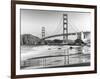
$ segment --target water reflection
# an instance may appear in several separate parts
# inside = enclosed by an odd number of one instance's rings
[[[64,66],[73,65],[74,68],[74,65],[78,64],[78,66],[79,66],[84,63],[90,63],[90,47],[86,46],[48,46],[48,48],[44,51],[42,55],[39,54],[37,57],[35,57],[22,61],[21,62],[21,68],[30,68],[28,69],[33,68],[37,68],[52,67],[57,67]]]

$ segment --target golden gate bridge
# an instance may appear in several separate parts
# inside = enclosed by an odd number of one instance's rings
[[[50,68],[55,67],[63,67],[67,66],[65,67],[81,66],[89,66],[90,64],[90,53],[86,53],[86,54],[84,53],[82,48],[79,46],[80,47],[75,47],[77,48],[77,52],[75,52],[72,54],[71,51],[73,52],[71,49],[66,46],[66,49],[62,48],[60,51],[60,49],[56,49],[56,52],[53,51],[55,50],[51,48],[53,47],[50,48],[51,50],[48,49],[47,48],[45,53],[44,50],[42,54],[38,54],[35,58],[35,56],[33,52],[35,51],[26,54],[21,56],[26,56],[27,59],[25,59],[21,60],[21,67],[24,68],[26,67],[27,69],[27,67],[32,68],[30,67],[34,68],[37,67],[35,68],[52,67]],[[85,32],[87,31],[79,31],[79,29],[71,24],[67,21],[70,21],[68,20],[68,16],[67,14],[63,14],[63,28],[62,26],[58,26],[56,30],[53,32],[57,32],[55,33],[53,33],[46,35],[47,33],[45,27],[42,27],[41,36],[42,36],[41,41],[43,42],[47,39],[57,37],[63,36],[63,44],[68,44],[69,36],[74,35],[78,36],[77,37],[76,39],[82,39],[80,40],[87,39],[87,37],[90,32],[89,31]],[[72,29],[75,31],[71,33],[70,30],[67,29],[71,27],[72,26],[71,30]],[[64,33],[60,33],[59,31],[61,31]],[[42,48],[41,50],[45,47],[39,47]],[[88,52],[89,52],[88,48],[87,51]],[[62,23],[57,24],[59,25]],[[73,63],[70,62],[72,62],[73,60]],[[70,26],[68,25],[70,24]],[[58,34],[56,33],[58,32]],[[73,59],[74,57],[74,60]],[[34,66],[35,65],[37,66]]]
[[[53,33],[46,35],[48,33],[45,28],[46,27],[42,27],[41,35],[42,34],[41,36],[43,37],[41,39],[43,43],[43,40],[45,40],[49,38],[51,38],[63,36],[63,44],[68,44],[68,37],[72,35],[74,35],[75,36],[76,34],[76,39],[79,39],[83,41],[85,38],[86,40],[87,35],[88,37],[89,31],[79,31],[79,30],[75,25],[71,25],[73,24],[69,22],[71,20],[68,19],[68,15],[67,14],[63,14],[63,18],[63,25],[58,24],[57,29],[55,29],[55,31]],[[58,32],[61,31],[62,31],[63,29],[63,33]],[[71,33],[70,31],[73,30],[74,32]],[[70,28],[71,30],[67,29]],[[62,21],[60,22],[58,23],[61,23]],[[60,19],[62,20],[62,18]],[[60,26],[59,27],[59,25],[60,25]],[[62,27],[63,27],[63,28],[62,29]],[[53,28],[52,27],[52,29],[53,29]],[[58,34],[57,35],[57,33],[58,33]]]

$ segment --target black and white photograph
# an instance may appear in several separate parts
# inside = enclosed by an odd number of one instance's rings
[[[61,11],[43,10],[25,9],[20,9],[20,17],[21,21],[20,28],[21,28],[20,35],[20,44],[21,48],[20,51],[21,55],[20,66],[21,69],[26,69],[49,68],[68,67],[75,67],[80,66],[78,67],[85,66],[90,66],[91,54],[91,19],[90,12],[79,12],[65,11]]]
[[[19,1],[13,4],[14,5],[16,6],[12,7],[12,56],[12,75],[17,78],[33,77],[48,76],[67,75],[76,74],[95,73],[96,71],[96,6],[80,5],[74,4],[76,5],[70,4],[51,3],[35,2],[21,2]],[[13,75],[14,71],[16,75]]]

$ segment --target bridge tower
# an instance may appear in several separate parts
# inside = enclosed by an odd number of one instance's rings
[[[45,27],[42,27],[42,38],[46,37],[45,36]]]
[[[42,27],[42,39],[45,38],[45,27]],[[43,40],[41,40],[41,44],[44,45],[45,43],[45,41]]]
[[[68,34],[67,36],[68,32],[68,15],[67,14],[63,14],[63,42],[64,44],[68,44]]]

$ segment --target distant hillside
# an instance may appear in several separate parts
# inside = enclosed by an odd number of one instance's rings
[[[31,34],[24,34],[22,35],[21,36],[20,41],[21,39],[20,44],[23,45],[33,45],[37,44],[40,40],[41,39]]]

